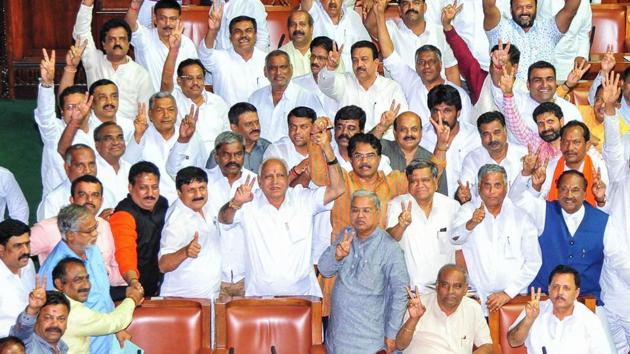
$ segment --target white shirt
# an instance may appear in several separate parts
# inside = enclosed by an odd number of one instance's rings
[[[314,21],[313,32],[313,38],[320,36],[325,36],[335,41],[339,49],[343,44],[344,48],[341,56],[344,63],[352,63],[351,58],[351,46],[355,43],[362,40],[370,41],[371,37],[364,26],[360,15],[352,9],[342,5],[343,14],[338,24],[335,25],[318,0],[314,0],[308,13],[312,16]],[[346,67],[347,72],[352,72],[352,65]]]
[[[255,19],[257,27],[256,40],[255,47],[266,53],[270,50],[270,37],[267,19],[267,13],[265,7],[260,0],[233,0],[225,1],[223,0],[219,3],[224,4],[223,14],[219,31],[216,38],[215,49],[228,49],[233,47],[230,41],[229,24],[233,18],[244,15]],[[216,3],[218,7],[219,2]],[[275,49],[275,44],[273,44]]]
[[[153,8],[155,4],[158,0],[145,0],[142,4],[138,13],[138,20],[137,18],[138,23],[148,28],[152,28],[154,27],[152,19],[153,12]],[[182,0],[176,0],[181,6]]]
[[[293,108],[300,106],[304,106],[313,109],[319,117],[324,114],[324,110],[315,94],[291,82],[290,81],[280,100],[274,106],[271,85],[258,89],[246,100],[257,108],[260,122],[261,137],[271,141],[276,141],[283,137],[288,136],[288,115]]]
[[[297,165],[302,161],[307,158],[308,158],[308,154],[304,155],[300,154],[296,149],[293,143],[289,137],[284,137],[273,143],[268,147],[263,156],[263,161],[267,159],[272,157],[279,158],[283,159],[287,164],[290,169]]]
[[[169,51],[168,47],[160,40],[157,29],[153,28],[150,29],[139,24],[136,31],[132,33],[132,38],[131,43],[134,47],[134,52],[137,63],[146,68],[150,76],[153,86],[153,92],[160,91],[163,68],[165,61]],[[183,60],[191,58],[198,58],[197,50],[191,39],[184,35],[181,38],[181,42],[177,58],[176,57],[175,69]],[[176,69],[173,76],[173,84],[177,85]]]
[[[471,231],[467,231],[465,224],[471,219],[474,211],[478,206],[469,202],[463,205],[455,218],[453,231],[450,239],[453,244],[461,245],[470,275],[472,285],[479,294],[484,313],[487,314],[486,300],[490,294],[503,291],[512,298],[520,293],[527,293],[527,288],[537,274],[542,264],[541,252],[537,237],[539,233],[533,221],[527,216],[526,212],[513,204],[509,198],[505,198],[499,214],[495,217],[484,206],[486,218]]]
[[[459,121],[459,131],[451,143],[446,153],[446,159],[447,163],[445,168],[447,181],[448,195],[453,197],[458,186],[458,181],[462,172],[464,158],[473,150],[481,146],[481,141],[476,128],[466,122]],[[423,129],[423,135],[419,145],[429,151],[434,151],[437,138],[432,124],[424,124]]]
[[[245,290],[246,296],[300,295],[323,296],[312,266],[311,248],[312,244],[312,216],[324,209],[324,200],[325,188],[305,189],[299,186],[287,190],[284,202],[278,209],[271,205],[261,190],[255,192],[253,201],[245,204],[235,213],[234,224],[242,227],[245,235],[248,257]]]
[[[311,68],[310,57],[311,53],[310,48],[303,54],[297,49],[295,47],[292,41],[289,41],[279,49],[289,54],[288,55],[293,68],[293,77],[301,76],[302,75],[311,73]]]
[[[388,219],[387,228],[393,227],[398,224],[398,218],[401,212],[401,202],[407,209],[408,201],[412,203],[411,217],[412,221],[403,234],[399,244],[403,250],[412,288],[417,286],[422,294],[429,292],[427,285],[435,283],[439,269],[446,264],[455,262],[455,248],[449,243],[448,236],[452,227],[452,222],[460,207],[459,203],[452,199],[436,192],[433,196],[433,204],[428,218],[413,196],[406,194],[397,197],[389,201],[387,208]]]
[[[133,139],[135,128],[133,120],[125,119],[116,119],[115,122],[122,130],[124,138],[126,143]],[[91,145],[90,145],[93,149],[95,151],[94,132],[100,125],[104,123],[95,114],[93,110],[88,118],[88,131],[87,135],[91,141]],[[78,133],[83,131],[79,129],[77,132]]]
[[[117,115],[120,118],[134,120],[138,111],[138,103],[147,103],[152,94],[155,90],[147,70],[135,62],[129,57],[127,57],[127,63],[120,65],[115,69],[102,51],[96,47],[91,30],[93,6],[80,5],[73,31],[73,39],[87,40],[87,46],[82,56],[82,61],[86,74],[87,82],[88,86],[94,82],[101,79],[108,79],[113,81],[117,85],[119,96],[119,105]]]
[[[209,156],[214,147],[216,137],[222,132],[230,130],[228,115],[229,108],[225,101],[219,96],[205,90],[202,94],[204,98],[204,102],[198,107],[199,111],[199,115],[195,131],[204,145],[203,156]],[[177,122],[178,127],[182,120],[190,111],[190,107],[194,104],[191,99],[185,96],[181,89],[177,87],[171,92],[175,98],[178,111]]]
[[[29,209],[27,201],[14,176],[8,169],[0,166],[0,221],[4,221],[5,212],[8,207],[8,213],[10,218],[19,220],[26,224],[29,224]]]
[[[332,118],[334,117],[338,109],[338,104],[336,100],[328,96],[321,91],[312,73],[309,70],[309,73],[296,77],[292,78],[292,82],[300,86],[306,90],[316,95],[318,99],[320,104],[324,110],[325,116]]]
[[[29,259],[27,265],[19,270],[19,274],[17,275],[11,272],[7,267],[4,262],[0,260],[0,287],[3,291],[0,291],[0,337],[4,337],[9,335],[10,328],[14,325],[19,314],[24,311],[28,303],[29,293],[35,288],[35,268],[33,262]]]
[[[172,296],[214,299],[218,296],[221,282],[221,263],[220,240],[217,224],[218,209],[214,208],[212,203],[207,202],[202,209],[203,216],[186,206],[180,198],[168,208],[160,243],[159,258],[176,252],[190,243],[198,232],[198,241],[201,247],[199,255],[195,258],[187,258],[174,270],[164,274],[164,279],[160,291],[160,296]]]
[[[582,303],[575,301],[572,315],[560,320],[553,314],[553,305],[550,299],[540,302],[540,312],[533,324],[525,341],[528,353],[537,354],[543,354],[542,348],[545,347],[547,353],[566,353],[579,354],[610,353],[610,349],[602,323],[598,317]],[[510,329],[514,328],[525,316],[525,310],[523,310]]]
[[[505,168],[508,180],[508,187],[522,170],[522,163],[521,158],[527,154],[527,148],[520,145],[508,142],[507,153],[503,160],[499,163],[492,158],[484,146],[480,146],[470,152],[464,159],[462,169],[459,180],[464,184],[469,183],[471,193],[473,197],[473,204],[478,205],[478,173],[480,168],[487,164],[496,164]]]
[[[232,48],[225,50],[206,48],[205,41],[201,41],[199,48],[199,55],[202,62],[205,67],[212,75],[213,91],[222,98],[230,107],[236,103],[247,101],[248,97],[256,90],[269,84],[268,79],[264,76],[265,52],[255,48],[252,57],[246,61]]]
[[[443,312],[439,306],[436,293],[430,293],[421,296],[421,302],[427,309],[416,326],[413,337],[409,345],[402,353],[409,354],[457,354],[472,353],[473,345],[479,347],[485,344],[492,344],[489,327],[482,313],[480,305],[474,300],[465,296],[454,313],[448,316]],[[405,319],[409,317],[407,313]]]
[[[326,68],[322,68],[318,75],[318,85],[322,92],[337,101],[339,107],[343,107],[349,105],[354,105],[358,106],[364,110],[366,114],[365,132],[369,131],[380,122],[380,119],[383,112],[388,111],[394,99],[400,106],[400,112],[407,111],[407,101],[400,85],[395,81],[384,77],[377,73],[377,78],[370,87],[366,90],[362,87],[353,73],[343,73],[331,72]],[[392,129],[390,128],[383,138],[393,138]]]
[[[71,188],[72,183],[66,178],[62,183],[49,193],[43,197],[43,198],[37,209],[37,221],[39,222],[45,219],[57,216],[61,208],[70,204]],[[119,202],[108,188],[103,188],[103,201],[100,209],[97,215],[105,209],[110,208],[115,208]],[[102,184],[104,182],[99,178]]]
[[[175,142],[170,149],[166,162],[166,170],[168,175],[174,180],[175,180],[178,171],[184,167],[193,166],[204,168],[209,155],[204,155],[204,146],[196,132],[188,143],[179,143],[175,138]]]
[[[405,64],[398,53],[394,52],[388,57],[383,60],[384,68],[389,72],[391,76],[402,88],[406,98],[409,103],[409,109],[419,115],[423,122],[423,127],[431,126],[429,120],[431,115],[427,102],[429,92],[416,71]],[[460,121],[468,121],[469,117],[472,113],[472,105],[468,93],[460,87],[446,80],[444,84],[456,88],[459,93],[462,105],[459,117]],[[405,111],[401,107],[401,112]]]
[[[109,190],[113,195],[116,204],[127,197],[129,184],[128,179],[129,171],[132,165],[123,159],[119,159],[119,168],[117,173],[113,167],[98,154],[96,155],[97,173],[97,177],[103,185],[104,189]]]

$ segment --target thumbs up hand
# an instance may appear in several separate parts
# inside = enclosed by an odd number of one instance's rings
[[[195,232],[193,239],[188,245],[186,249],[186,254],[188,258],[197,258],[201,250],[201,246],[199,242],[199,237],[198,232]]]

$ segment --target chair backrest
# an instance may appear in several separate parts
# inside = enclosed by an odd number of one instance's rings
[[[493,354],[526,354],[527,351],[524,345],[514,348],[511,347],[507,339],[508,330],[512,325],[522,311],[529,300],[530,296],[520,295],[515,297],[509,302],[502,306],[499,311],[490,312],[489,317],[489,324],[493,345]],[[586,305],[590,309],[595,312],[596,305],[595,298],[591,296],[582,296],[577,299]],[[544,294],[540,300],[546,300],[548,297]]]
[[[291,12],[291,8],[281,7],[267,7],[267,22],[270,38],[270,50],[274,50],[285,44],[289,41],[289,33],[287,25],[288,17]]]
[[[625,52],[625,45],[624,41],[627,36],[628,28],[627,6],[623,5],[609,4],[603,5],[592,5],[592,24],[594,32],[591,48],[591,53],[605,53],[607,45],[613,45],[613,52]]]
[[[289,353],[304,354],[311,353],[311,347],[322,344],[321,302],[319,298],[313,297],[288,297],[260,298],[256,297],[238,298],[221,298],[215,303],[216,323],[216,353],[227,353],[230,348],[234,348],[235,353],[271,353],[271,346],[275,347],[278,353]]]
[[[128,329],[132,337],[132,341],[144,349],[146,353],[157,354],[188,353],[212,353],[211,346],[211,302],[203,299],[190,299],[166,298],[164,299],[147,300],[135,310],[132,322]]]
[[[593,81],[582,81],[575,87],[570,96],[570,102],[578,106],[583,105],[590,105],[588,98],[589,92]]]

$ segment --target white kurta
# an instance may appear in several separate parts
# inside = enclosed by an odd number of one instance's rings
[[[49,193],[43,197],[42,201],[39,205],[37,211],[37,221],[39,222],[45,219],[57,216],[61,208],[70,204],[71,188],[71,183],[66,176],[66,179],[58,186]],[[99,178],[104,187],[103,192],[103,200],[99,211],[97,215],[105,209],[110,208],[115,208],[120,200],[117,200],[111,191],[105,187],[103,181]]]
[[[229,25],[232,19],[238,16],[247,16],[255,19],[257,27],[256,40],[255,46],[262,51],[267,52],[272,48],[276,48],[277,43],[270,43],[270,37],[267,19],[267,13],[264,4],[259,0],[230,0],[226,2],[224,0],[219,2],[224,4],[222,20],[215,44],[215,49],[227,49],[232,48],[232,43],[230,42]]]
[[[208,156],[204,154],[204,146],[197,134],[194,134],[190,141],[187,143],[180,143],[176,141],[169,151],[166,163],[166,170],[169,176],[174,180],[176,177],[178,171],[183,168],[189,166],[194,166],[204,168],[207,160]]]
[[[279,49],[289,54],[288,55],[293,68],[293,77],[295,77],[311,73],[311,67],[310,58],[311,52],[309,48],[303,55],[298,49],[296,49],[292,41],[289,41]]]
[[[35,288],[35,268],[33,262],[29,259],[28,264],[19,270],[19,275],[12,273],[0,259],[0,287],[3,291],[0,291],[0,336],[4,337],[9,335],[10,328],[14,325],[19,314],[25,309],[28,304],[29,293]]]
[[[301,76],[294,77],[292,80],[293,83],[298,85],[310,92],[315,94],[324,110],[325,116],[333,119],[338,109],[339,109],[337,101],[323,93],[320,89],[311,72],[310,72]]]
[[[263,160],[273,157],[283,159],[288,165],[290,169],[297,165],[302,161],[307,158],[308,158],[308,154],[304,155],[300,154],[296,149],[293,143],[289,137],[284,137],[273,143],[268,147],[263,156]]]
[[[131,164],[121,158],[119,161],[119,170],[116,172],[113,167],[98,154],[96,155],[97,172],[97,177],[103,185],[104,189],[108,190],[114,195],[115,205],[119,202],[127,197],[129,184],[128,179],[129,171],[131,167]]]
[[[27,201],[22,191],[13,174],[7,169],[0,166],[0,221],[4,221],[5,212],[8,208],[8,216],[12,219],[17,219],[28,225],[29,223],[29,209]]]

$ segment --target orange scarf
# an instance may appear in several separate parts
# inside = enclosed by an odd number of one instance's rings
[[[593,177],[595,172],[593,168],[593,164],[590,156],[586,155],[584,160],[584,164],[583,173],[586,179],[587,183],[587,188],[585,198],[586,201],[594,207],[597,206],[596,202],[595,197],[592,191],[593,181]],[[551,188],[547,197],[547,201],[553,201],[558,199],[558,191],[556,183],[561,174],[564,172],[565,162],[565,158],[561,157],[558,162],[554,171],[553,180],[552,178]]]

